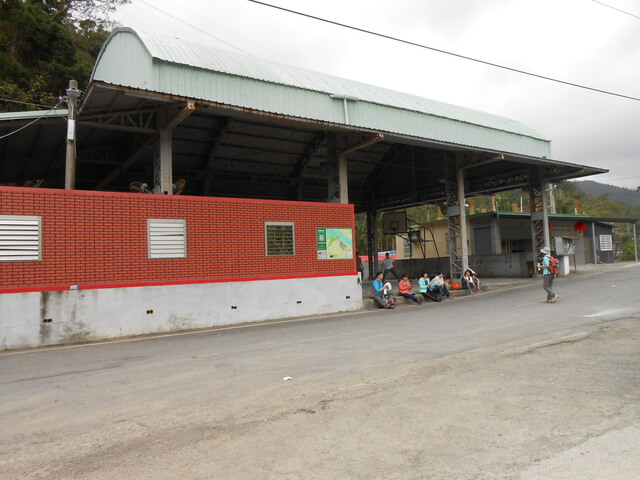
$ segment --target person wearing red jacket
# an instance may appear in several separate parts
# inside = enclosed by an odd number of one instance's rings
[[[399,290],[399,295],[410,299],[418,304],[422,304],[422,298],[416,296],[412,294],[412,285],[409,279],[409,275],[407,273],[403,273],[402,277],[398,284]]]

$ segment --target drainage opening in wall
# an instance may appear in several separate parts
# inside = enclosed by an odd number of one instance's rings
[[[50,318],[46,318],[41,321],[44,323],[51,323],[52,321],[52,319]]]

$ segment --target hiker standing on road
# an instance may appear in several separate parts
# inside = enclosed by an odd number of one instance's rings
[[[540,251],[544,256],[541,265],[540,262],[537,266],[538,269],[542,269],[543,277],[543,289],[547,292],[547,296],[546,303],[554,303],[558,300],[559,296],[553,292],[552,288],[553,284],[554,276],[551,272],[549,268],[550,262],[550,249],[547,247],[543,247]]]

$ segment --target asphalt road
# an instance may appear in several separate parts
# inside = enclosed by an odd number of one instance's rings
[[[0,353],[0,478],[83,478],[110,478],[118,467],[118,457],[128,464],[127,452],[113,453],[118,442],[129,444],[139,428],[154,429],[153,439],[164,446],[190,442],[175,435],[189,425],[208,424],[215,416],[218,427],[226,423],[237,425],[240,418],[265,416],[274,419],[280,404],[283,409],[308,394],[335,395],[361,385],[371,385],[403,378],[409,366],[445,365],[448,358],[468,352],[489,351],[515,355],[549,345],[575,342],[588,337],[608,322],[640,317],[638,291],[640,268],[634,264],[599,270],[593,274],[556,280],[555,289],[561,299],[555,304],[545,304],[541,282],[464,297],[438,304],[411,305],[391,311],[373,310],[356,313],[89,344]],[[142,462],[136,478],[221,478],[222,472],[236,471],[233,460],[220,467],[201,471],[194,467],[200,460],[193,458],[183,477],[165,470],[165,477],[152,463]],[[339,478],[331,475],[309,475],[292,467],[287,475],[270,473],[269,468],[251,478]],[[448,478],[444,476],[421,477],[416,474],[384,478]],[[494,478],[470,475],[464,478]],[[82,460],[73,456],[82,451]],[[173,438],[163,443],[163,435]],[[323,454],[316,452],[320,463]]]

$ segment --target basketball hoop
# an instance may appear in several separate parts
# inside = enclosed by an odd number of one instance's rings
[[[383,216],[383,233],[395,235],[400,234],[407,233],[407,219],[406,212],[399,212],[385,213]]]

